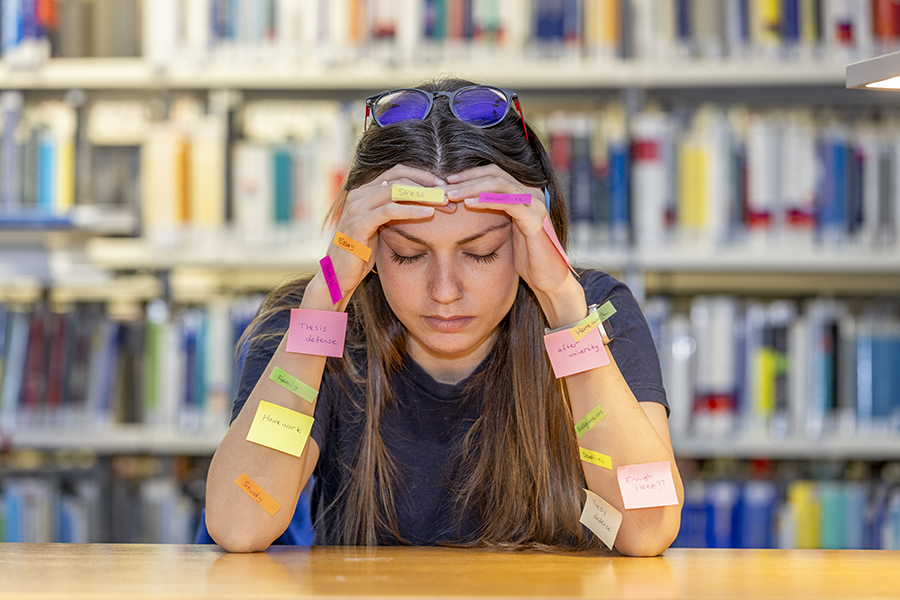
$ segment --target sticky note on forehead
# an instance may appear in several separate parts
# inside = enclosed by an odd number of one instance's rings
[[[255,415],[246,439],[251,442],[298,457],[302,454],[314,421],[312,417],[272,403],[261,401]]]
[[[586,502],[581,516],[580,522],[589,528],[593,533],[599,537],[608,548],[612,549],[622,521],[622,513],[602,498],[589,490],[585,489],[587,496]]]
[[[617,470],[617,477],[625,508],[630,509],[678,505],[677,495],[669,461],[664,462],[648,463],[620,466]]]
[[[244,492],[258,503],[268,513],[273,516],[280,510],[281,506],[278,502],[263,490],[245,474],[241,472],[241,475],[235,480],[235,484],[239,486]]]
[[[431,204],[443,204],[444,200],[444,188],[434,188],[411,186],[406,186],[395,184],[392,187],[392,200],[397,201],[404,201]]]
[[[292,309],[290,319],[286,349],[289,352],[322,356],[342,357],[347,321],[347,313],[306,309]]]

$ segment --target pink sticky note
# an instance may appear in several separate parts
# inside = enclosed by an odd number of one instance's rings
[[[571,333],[568,329],[549,334],[544,336],[545,346],[551,361],[554,372],[557,378],[579,373],[598,367],[608,365],[610,361],[598,329],[594,328],[578,340],[574,340]]]
[[[678,500],[672,475],[670,461],[648,463],[619,466],[617,470],[617,477],[625,508],[630,509],[678,505]]]
[[[570,263],[566,253],[562,247],[550,221],[548,216],[543,219],[543,228],[561,256],[565,261],[571,272],[578,278],[578,275]]]
[[[331,259],[329,255],[327,255],[320,260],[320,265],[334,305],[341,301],[343,297]]]
[[[530,194],[513,194],[491,193],[479,193],[479,203],[491,203],[514,204],[530,204],[532,198]]]
[[[347,322],[347,313],[306,309],[292,309],[291,313],[286,350],[290,352],[322,356],[341,357],[343,353],[345,334]]]

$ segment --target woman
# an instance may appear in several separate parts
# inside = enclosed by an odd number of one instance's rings
[[[545,150],[524,121],[514,92],[445,79],[412,91],[390,92],[366,100],[374,118],[359,141],[339,207],[337,230],[373,250],[367,262],[332,243],[328,251],[344,299],[334,303],[322,270],[310,279],[290,283],[269,295],[254,323],[231,428],[214,456],[208,479],[206,524],[213,538],[230,552],[264,550],[284,531],[309,476],[316,474],[311,506],[318,544],[446,544],[475,546],[589,548],[599,543],[578,521],[588,488],[624,514],[615,549],[628,555],[656,555],[670,545],[678,530],[683,490],[673,457],[658,361],[643,315],[627,288],[606,274],[586,271],[577,280],[542,226],[547,216],[563,246],[567,236],[565,205]],[[546,329],[570,326],[586,318],[589,305],[609,300],[618,311],[608,322],[613,338],[605,349],[611,364],[556,379],[543,340]],[[615,466],[669,461],[678,504],[625,511],[615,470],[580,461],[579,446],[607,455]],[[289,308],[347,312],[348,323],[343,358],[286,352]],[[315,417],[310,438],[298,458],[245,440],[261,400]],[[391,200],[393,185],[445,188],[437,206]],[[276,367],[319,391],[315,404],[307,402],[269,379]],[[243,474],[284,507],[273,515],[259,508],[234,481]],[[576,440],[574,423],[600,404],[606,416]],[[531,195],[530,204],[478,203],[483,193]]]

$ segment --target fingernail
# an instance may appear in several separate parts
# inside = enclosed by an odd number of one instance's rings
[[[446,182],[442,179],[439,177],[435,177],[435,185],[438,186],[446,185]]]
[[[452,190],[447,190],[447,196],[450,198],[455,198],[459,196],[460,194],[460,190],[456,189],[450,189]]]
[[[463,200],[464,204],[469,205],[478,204],[479,202],[478,198],[467,198]]]
[[[434,207],[418,206],[416,213],[424,217],[430,216],[434,214]]]
[[[447,177],[447,181],[450,182],[451,182],[455,181],[459,179],[459,175],[457,174],[452,174]]]

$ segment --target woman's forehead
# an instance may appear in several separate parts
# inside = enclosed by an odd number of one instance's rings
[[[413,237],[430,245],[449,242],[455,243],[492,232],[505,230],[505,225],[509,225],[511,221],[510,217],[501,211],[471,209],[463,203],[458,203],[456,211],[450,213],[435,211],[434,216],[428,219],[414,222],[410,221],[395,221],[388,223],[385,229],[408,238]]]

